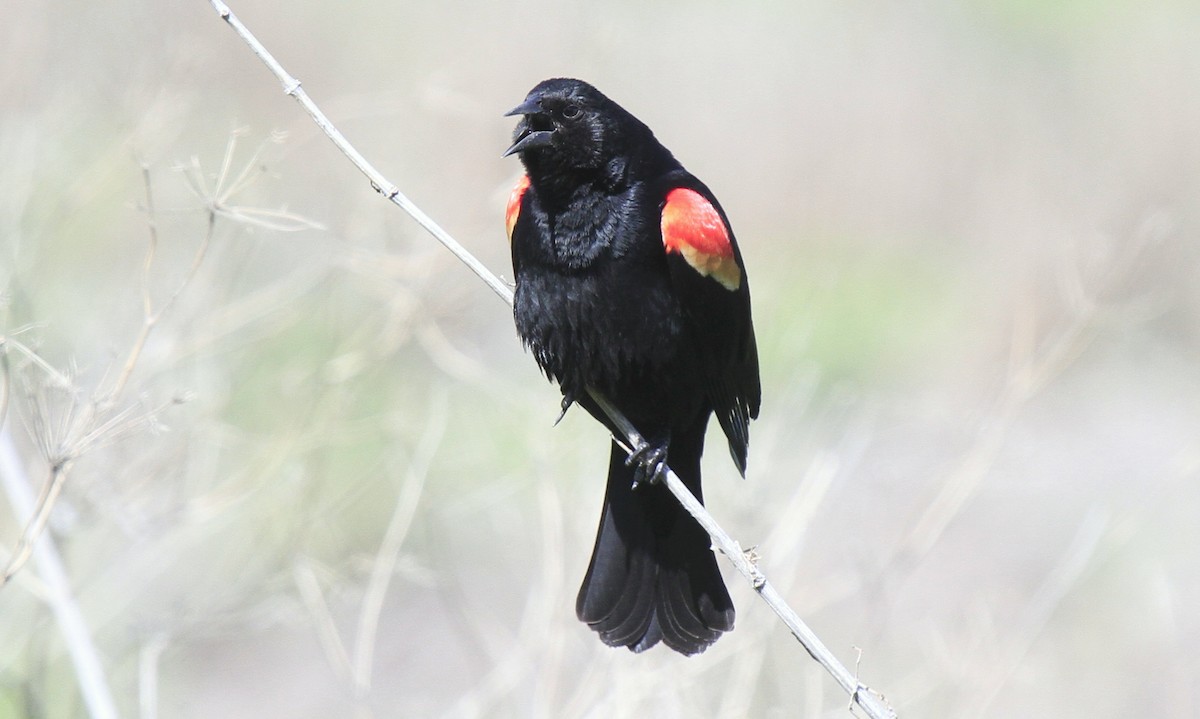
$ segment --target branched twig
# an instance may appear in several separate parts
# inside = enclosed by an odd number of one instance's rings
[[[511,305],[512,301],[512,290],[492,273],[467,250],[402,193],[397,186],[389,181],[362,156],[324,114],[301,87],[300,81],[291,76],[271,54],[221,0],[209,0],[212,5],[220,15],[238,34],[281,82],[285,93],[297,100],[314,121],[338,148],[370,181],[373,188],[407,213],[465,264],[497,294]]]
[[[0,576],[0,589],[24,566],[43,532],[67,478],[72,463],[81,455],[98,444],[140,424],[147,417],[136,417],[132,406],[113,413],[141,357],[151,332],[196,275],[206,255],[214,233],[216,216],[224,197],[215,195],[208,203],[208,219],[206,232],[186,274],[161,306],[154,308],[150,294],[149,278],[158,248],[158,234],[148,167],[142,165],[149,234],[142,270],[143,323],[121,369],[111,387],[76,413],[73,407],[62,415],[59,429],[55,430],[48,423],[40,425],[35,437],[49,466],[48,474],[12,555]],[[48,412],[34,412],[34,423],[46,422]],[[62,384],[61,373],[52,375],[58,384]],[[73,389],[74,385],[67,379],[66,386]],[[226,161],[234,145],[231,141]]]
[[[76,402],[77,388],[71,378],[59,371],[11,335],[0,336],[0,442],[0,479],[18,517],[28,517],[17,543],[0,572],[0,588],[4,587],[33,557],[46,590],[46,600],[51,607],[73,663],[88,715],[105,719],[118,716],[95,643],[72,592],[62,560],[51,537],[43,535],[73,462],[86,451],[147,421],[155,410],[139,417],[134,406],[114,411],[142,354],[151,331],[195,275],[204,258],[213,234],[215,211],[210,207],[208,229],[188,273],[158,310],[153,309],[148,280],[158,247],[158,236],[148,167],[143,166],[149,236],[142,272],[143,325],[112,387],[81,407]],[[49,468],[36,499],[32,495],[28,474],[4,425],[11,390],[7,351],[15,349],[45,373],[51,387],[70,393],[68,408],[54,420],[44,396],[32,392],[34,438]]]
[[[784,622],[813,658],[825,668],[860,707],[873,719],[897,716],[882,697],[865,686],[834,656],[786,603],[757,567],[750,561],[737,542],[725,533],[678,477],[668,469],[666,476],[667,487],[710,535],[714,543],[734,564]],[[375,189],[406,212],[465,264],[511,306],[513,291],[405,196],[364,158],[335,127],[302,88],[299,81],[290,75],[221,0],[209,0],[216,11],[267,66],[282,84],[285,93],[297,100],[327,136],[370,181]],[[645,446],[645,441],[625,417],[598,392],[590,390],[592,396],[625,436],[627,450],[633,451]]]
[[[150,292],[149,281],[158,246],[157,218],[155,213],[149,168],[144,163],[141,167],[145,189],[146,212],[149,237],[142,272],[143,324],[118,377],[104,398],[97,404],[99,409],[106,409],[117,402],[130,378],[152,331],[194,277],[207,254],[214,231],[216,214],[215,209],[209,209],[206,233],[194,256],[188,272],[161,306],[154,310]]]
[[[84,403],[70,397],[68,408],[53,422],[43,399],[34,393],[34,438],[49,466],[49,472],[15,549],[0,575],[0,589],[23,567],[31,555],[32,548],[42,533],[64,485],[72,463],[89,450],[148,422],[161,407],[138,412],[136,404],[116,409],[143,354],[151,333],[194,279],[207,256],[214,237],[217,218],[222,217],[246,224],[266,226],[279,231],[291,231],[319,226],[304,218],[287,212],[237,206],[230,201],[253,182],[261,147],[234,177],[231,172],[238,136],[236,131],[228,142],[220,170],[210,188],[196,160],[186,167],[185,177],[202,202],[207,219],[205,232],[186,272],[160,305],[155,308],[151,293],[150,280],[159,244],[157,218],[149,168],[142,164],[148,237],[141,273],[142,325],[115,379],[107,390],[98,390],[92,400]],[[54,387],[78,394],[74,381],[10,336],[0,336],[0,354],[10,347],[20,351],[47,374]],[[165,406],[178,401],[172,398]]]

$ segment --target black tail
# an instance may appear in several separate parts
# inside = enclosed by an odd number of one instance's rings
[[[701,652],[734,626],[734,607],[720,575],[708,534],[686,513],[665,486],[643,484],[633,490],[633,469],[625,465],[626,452],[613,443],[606,494],[593,555],[577,599],[577,616],[599,634],[602,641],[611,646],[625,646],[638,653],[662,641],[671,649],[689,655]],[[699,435],[672,438],[667,462],[701,502],[700,457],[703,446],[703,425]]]

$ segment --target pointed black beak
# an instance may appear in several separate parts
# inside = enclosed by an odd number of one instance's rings
[[[504,116],[526,115],[538,113],[542,111],[540,99],[530,97],[526,99],[523,103],[505,113]]]

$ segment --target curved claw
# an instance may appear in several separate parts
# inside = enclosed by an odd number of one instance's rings
[[[668,466],[667,461],[667,443],[665,442],[660,445],[646,443],[630,454],[626,461],[626,466],[635,466],[632,487],[636,490],[642,483],[657,484],[664,480]]]
[[[575,396],[573,392],[565,392],[561,404],[561,413],[555,421],[553,426],[557,426],[565,416],[567,412],[574,403],[575,401]]]

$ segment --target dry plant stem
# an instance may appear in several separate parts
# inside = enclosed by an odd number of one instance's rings
[[[30,548],[41,579],[48,590],[48,600],[66,644],[89,716],[95,719],[115,719],[118,715],[99,654],[80,608],[74,597],[62,562],[52,537],[45,536]],[[6,429],[0,428],[0,478],[17,514],[24,517],[33,512],[34,500],[29,491],[30,484],[10,435]]]
[[[446,398],[440,393],[431,404],[427,429],[419,441],[397,498],[387,530],[373,561],[358,620],[353,658],[348,652],[330,611],[310,559],[297,557],[293,568],[294,580],[317,628],[319,640],[338,679],[347,683],[359,704],[354,715],[360,717],[371,716],[370,708],[364,701],[370,693],[378,624],[387,590],[394,575],[401,549],[420,499],[432,460],[444,434],[447,423]]]
[[[717,547],[721,549],[785,623],[810,654],[827,670],[858,705],[873,719],[897,716],[880,696],[861,684],[800,619],[746,556],[738,543],[725,533],[673,472],[668,469],[666,473],[667,486],[691,515],[708,531]],[[289,74],[221,0],[208,0],[219,14],[279,79],[286,94],[296,99],[330,139],[370,181],[374,188],[406,212],[465,264],[511,306],[513,291],[402,194],[397,187],[383,176],[351,145],[300,87],[300,82]],[[591,389],[592,396],[626,436],[628,451],[644,446],[645,442],[625,417],[601,395]]]
[[[447,424],[447,402],[444,394],[436,397],[427,413],[428,424],[412,458],[384,537],[373,561],[358,624],[353,665],[353,679],[356,698],[364,699],[370,691],[377,630],[384,600],[419,500],[436,450],[440,444]]]
[[[155,258],[158,240],[150,178],[148,168],[143,166],[149,239],[143,266],[142,288],[143,300],[143,324],[118,378],[101,404],[110,406],[118,400],[135,368],[151,332],[196,275],[206,256],[214,233],[217,210],[215,206],[209,208],[206,232],[187,273],[163,304],[157,309],[153,309],[149,286],[149,276]]]
[[[300,595],[310,614],[317,630],[317,637],[335,674],[339,680],[350,683],[352,671],[349,657],[323,593],[318,579],[312,565],[313,560],[300,555],[293,564],[293,578]]]
[[[715,546],[729,559],[791,631],[812,657],[826,669],[850,696],[853,702],[859,704],[870,717],[894,717],[895,714],[882,698],[860,682],[827,648],[819,638],[799,617],[779,594],[736,541],[720,527],[674,472],[668,468],[664,478],[668,488],[709,534]],[[591,396],[628,441],[627,452],[646,445],[645,441],[636,429],[602,394],[590,389]]]
[[[1037,351],[1032,310],[1017,315],[1010,347],[1010,368],[1005,385],[991,412],[992,422],[984,428],[970,450],[952,474],[947,477],[934,499],[929,503],[896,554],[894,565],[917,562],[927,556],[949,526],[962,512],[977,491],[999,452],[1020,410],[1057,375],[1066,369],[1082,352],[1092,339],[1095,304],[1088,304],[1041,354]]]
[[[1098,506],[1092,508],[1081,522],[1065,552],[1030,599],[1023,618],[1016,627],[1008,626],[1005,632],[1011,637],[1009,643],[1001,648],[1009,663],[1002,670],[989,673],[989,682],[982,688],[976,688],[971,699],[973,704],[962,713],[971,716],[989,716],[991,705],[1004,687],[1025,665],[1025,660],[1035,641],[1043,632],[1054,614],[1065,598],[1078,584],[1099,549],[1110,524],[1107,512]]]
[[[27,562],[38,539],[42,534],[66,480],[70,465],[95,439],[116,426],[125,418],[126,412],[119,413],[103,421],[99,421],[119,400],[141,356],[151,332],[195,276],[206,255],[214,233],[217,210],[215,204],[209,208],[206,232],[187,273],[160,307],[153,310],[148,284],[149,274],[155,258],[158,240],[149,173],[143,166],[143,176],[145,183],[149,233],[148,247],[143,265],[142,287],[144,316],[142,326],[117,378],[111,388],[98,399],[87,404],[78,423],[83,430],[74,446],[59,448],[55,456],[49,458],[51,463],[49,474],[33,507],[33,515],[27,522],[13,554],[0,577],[1,589]]]
[[[1079,264],[1066,267],[1059,276],[1064,292],[1075,309],[1070,323],[1048,342],[1038,343],[1036,307],[1029,303],[1016,312],[1010,345],[1008,372],[1005,385],[990,414],[992,421],[983,431],[961,464],[946,480],[904,541],[892,564],[918,561],[928,554],[954,519],[958,517],[977,491],[1017,415],[1039,392],[1074,363],[1087,348],[1096,335],[1098,322],[1103,313],[1103,294],[1105,290],[1120,284],[1125,274],[1138,263],[1139,257],[1155,239],[1155,226],[1147,226],[1129,242],[1123,243],[1096,280],[1094,289],[1089,289]]]
[[[159,660],[169,641],[168,635],[164,633],[158,633],[153,636],[140,647],[138,655],[138,683],[139,719],[158,719],[159,696],[158,691]]]
[[[4,587],[16,573],[20,571],[34,553],[37,541],[43,532],[53,508],[59,497],[67,475],[67,463],[61,463],[50,467],[48,478],[42,484],[42,488],[37,500],[20,509],[20,514],[25,515],[27,510],[33,512],[24,530],[3,573],[0,577],[0,588]]]
[[[498,295],[510,304],[512,303],[512,290],[491,272],[460,244],[410,200],[361,155],[323,113],[302,88],[300,81],[292,77],[221,0],[210,0],[211,4],[220,15],[251,48],[282,84],[284,93],[296,99],[314,121],[338,148],[370,181],[374,189],[406,212],[487,284]]]
[[[8,410],[10,395],[10,375],[9,371],[10,367],[7,353],[8,345],[8,341],[4,336],[0,335],[0,429],[4,428]]]

